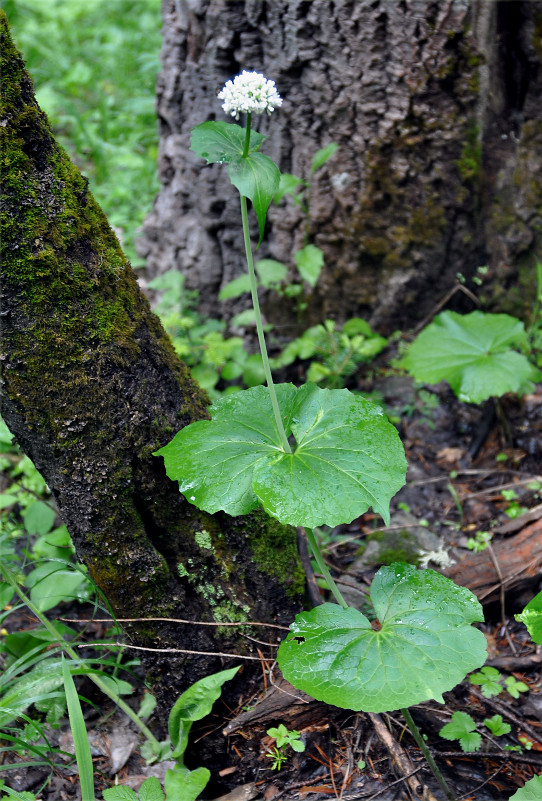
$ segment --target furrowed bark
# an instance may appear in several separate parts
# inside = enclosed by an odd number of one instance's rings
[[[217,622],[256,620],[288,623],[299,608],[304,578],[296,553],[296,531],[258,514],[235,519],[222,515],[208,516],[187,503],[165,474],[162,460],[151,455],[185,424],[207,416],[208,398],[192,379],[186,366],[178,359],[157,317],[153,314],[103,214],[88,189],[87,182],[53,138],[46,118],[35,102],[32,83],[11,40],[5,14],[0,12],[3,88],[0,128],[2,151],[2,296],[1,303],[2,415],[17,441],[42,473],[55,498],[82,561],[118,617],[170,617]],[[149,623],[127,626],[132,642],[145,646],[250,654],[254,648],[238,629]],[[170,707],[176,692],[209,672],[222,668],[225,661],[214,657],[142,655],[165,709]]]

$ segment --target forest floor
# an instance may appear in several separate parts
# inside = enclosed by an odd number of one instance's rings
[[[326,560],[351,605],[363,598],[379,564],[395,561],[419,561],[419,551],[446,551],[454,563],[446,567],[428,564],[476,593],[484,608],[486,622],[481,626],[488,642],[488,663],[499,671],[500,693],[487,698],[483,687],[466,679],[445,697],[445,706],[432,701],[412,708],[412,714],[457,800],[496,801],[507,799],[534,774],[542,773],[542,656],[531,641],[524,626],[513,618],[540,588],[542,564],[542,388],[521,399],[507,395],[495,417],[491,403],[482,409],[458,402],[445,384],[417,391],[407,377],[386,374],[360,390],[378,392],[399,429],[409,464],[407,483],[394,499],[391,526],[379,529],[377,516],[369,514],[330,533],[324,544]],[[262,659],[261,685],[249,688],[236,711],[215,705],[212,715],[192,729],[191,767],[196,767],[207,736],[225,738],[225,749],[205,796],[230,801],[353,799],[389,801],[397,799],[444,799],[399,713],[376,715],[350,712],[313,701],[282,683],[277,668]],[[103,697],[98,708],[88,710],[87,723],[92,746],[98,794],[118,776],[118,781],[137,790],[147,775],[162,777],[169,763],[147,766],[138,751],[138,736],[121,713],[104,709]],[[470,714],[482,739],[479,751],[463,752],[458,741],[444,740],[438,733],[456,711]],[[80,798],[77,771],[74,764],[57,770],[38,798],[49,801]],[[271,755],[275,743],[266,730],[281,723],[298,731],[306,747],[303,754],[284,748],[285,760],[278,770]],[[35,790],[47,775],[43,767],[22,767],[2,774],[17,791]],[[487,530],[493,533],[490,547],[477,552],[467,547],[468,540]],[[483,722],[499,714],[510,730],[495,736]],[[52,733],[61,749],[72,751],[68,726]],[[102,638],[105,627],[93,623],[87,630],[87,640]],[[510,693],[503,682],[510,676],[528,688]],[[33,626],[27,614],[23,625]],[[85,686],[81,695],[93,692]],[[76,615],[84,617],[81,605]]]

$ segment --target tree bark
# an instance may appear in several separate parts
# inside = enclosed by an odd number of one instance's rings
[[[185,274],[188,288],[200,290],[202,312],[218,317],[240,311],[241,301],[218,304],[219,288],[244,271],[237,205],[223,170],[205,165],[189,151],[190,128],[207,119],[224,118],[216,92],[242,68],[258,70],[274,80],[285,102],[278,112],[259,120],[260,131],[270,137],[263,147],[282,169],[307,179],[314,152],[331,141],[339,143],[339,151],[317,175],[311,202],[311,240],[325,251],[326,263],[303,324],[361,314],[385,334],[423,319],[462,276],[487,305],[524,316],[534,296],[533,254],[540,251],[542,232],[542,190],[538,177],[542,170],[542,10],[540,2],[477,0],[355,0],[235,0],[163,0],[163,68],[156,91],[161,136],[159,162],[161,188],[138,245],[152,276],[175,266]],[[303,244],[303,215],[286,199],[279,208],[272,206],[260,257],[274,257],[294,269],[293,253]],[[270,321],[294,334],[292,309],[269,293],[265,303]],[[481,264],[490,267],[485,275],[475,275]]]
[[[0,129],[3,159],[2,190],[2,415],[21,446],[43,474],[72,537],[77,553],[119,617],[167,617],[219,623],[252,620],[287,624],[300,607],[304,579],[297,556],[295,531],[259,514],[234,519],[222,514],[209,516],[187,503],[165,474],[162,460],[151,455],[183,426],[207,415],[208,399],[176,356],[158,318],[153,314],[105,218],[88,190],[86,181],[53,139],[45,116],[36,105],[31,81],[11,40],[4,12],[0,12],[2,55],[3,101]],[[132,641],[142,646],[249,654],[255,650],[240,629],[149,623],[129,626]],[[163,708],[170,709],[176,691],[224,665],[218,656],[143,655]]]

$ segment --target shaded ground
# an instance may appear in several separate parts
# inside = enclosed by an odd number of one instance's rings
[[[491,409],[482,410],[458,403],[445,384],[417,393],[409,380],[390,374],[358,388],[378,392],[399,427],[409,462],[408,485],[394,498],[391,526],[384,531],[371,513],[328,534],[326,557],[351,604],[362,598],[379,563],[400,559],[419,560],[419,550],[444,550],[456,563],[445,570],[460,584],[470,559],[481,587],[473,587],[485,608],[486,622],[482,627],[488,642],[489,664],[525,683],[530,689],[514,698],[506,691],[488,699],[467,679],[446,696],[446,706],[428,702],[411,710],[456,796],[479,801],[506,799],[542,768],[542,703],[540,659],[523,626],[512,618],[540,587],[542,549],[542,388],[521,400],[507,396],[501,405],[504,416],[493,419],[476,455],[469,455]],[[193,745],[187,761],[194,768],[203,761],[215,770],[208,797],[219,797],[231,791],[227,801],[286,799],[371,799],[444,798],[398,713],[378,716],[347,712],[314,701],[282,685],[276,666],[262,658],[262,679],[259,686],[250,687],[237,710],[228,710],[217,704],[212,715],[193,729]],[[98,789],[112,784],[116,772],[119,781],[137,789],[146,775],[163,775],[166,765],[146,767],[136,749],[137,737],[118,712],[106,719],[102,699],[100,708],[88,713]],[[470,713],[483,737],[481,751],[464,754],[457,741],[448,742],[438,732],[456,710]],[[287,759],[279,770],[272,770],[274,742],[265,730],[280,723],[299,731],[307,749],[301,755],[286,748]],[[74,765],[55,770],[48,787],[38,796],[45,801],[80,798]],[[15,790],[35,790],[47,775],[41,767],[2,774]],[[493,530],[492,548],[475,555],[465,546],[477,531]],[[499,713],[511,727],[510,733],[495,738],[482,721]],[[66,726],[52,737],[65,750],[70,751],[69,732]],[[511,569],[512,556],[525,546],[520,569]],[[102,625],[93,623],[87,636],[103,636]],[[21,625],[33,625],[28,615]],[[527,531],[526,545],[520,544]]]

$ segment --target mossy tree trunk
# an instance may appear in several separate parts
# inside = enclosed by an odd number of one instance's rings
[[[81,559],[119,617],[168,617],[214,622],[253,620],[287,624],[299,608],[304,579],[296,554],[295,532],[258,514],[236,520],[223,515],[208,516],[185,502],[176,485],[165,476],[162,460],[151,455],[184,425],[207,415],[208,399],[176,356],[159,322],[138,287],[137,281],[85,180],[53,138],[46,118],[34,100],[32,83],[11,40],[5,15],[0,11],[2,56],[3,102],[0,131],[2,150],[2,415],[21,446],[42,473],[55,498]],[[250,654],[254,648],[238,629],[148,623],[128,627],[133,641],[142,646]],[[169,709],[176,691],[225,663],[215,656],[146,655],[145,662],[157,681],[156,690]],[[276,635],[258,631],[257,639],[276,642]]]
[[[161,133],[159,166],[162,188],[138,246],[153,276],[175,265],[186,275],[188,288],[200,290],[203,311],[217,316],[241,310],[240,300],[228,306],[217,302],[218,289],[244,270],[237,207],[223,169],[206,166],[189,151],[189,130],[205,119],[225,119],[215,95],[225,81],[244,69],[256,69],[274,80],[285,102],[278,112],[259,121],[261,132],[270,136],[264,147],[283,170],[307,178],[313,152],[334,140],[340,148],[316,178],[312,200],[311,240],[325,251],[326,265],[310,301],[307,323],[362,314],[385,334],[423,319],[456,283],[458,273],[492,306],[523,314],[533,296],[533,257],[542,246],[542,104],[542,8],[539,2],[476,0],[312,0],[236,0],[163,0],[164,40],[157,96]],[[303,243],[304,228],[302,212],[285,199],[280,208],[272,207],[260,257],[275,257],[294,268],[293,254]],[[295,314],[270,294],[266,304],[269,320],[283,331]],[[481,264],[490,268],[482,277],[475,272]],[[518,273],[526,284],[518,292]]]

